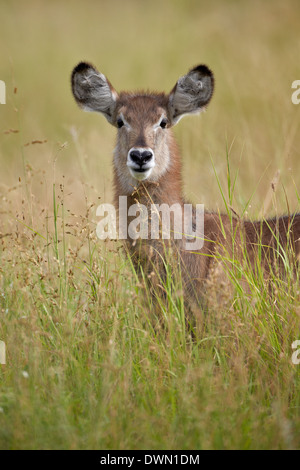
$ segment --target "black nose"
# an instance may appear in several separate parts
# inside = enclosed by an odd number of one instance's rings
[[[141,166],[142,166],[152,159],[153,155],[153,153],[152,152],[147,150],[143,151],[137,150],[132,150],[130,153],[130,157],[133,162]]]

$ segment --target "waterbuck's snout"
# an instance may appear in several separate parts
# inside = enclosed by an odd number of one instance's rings
[[[153,151],[149,148],[138,148],[134,147],[129,150],[127,158],[127,165],[131,174],[134,178],[139,180],[143,180],[149,177],[155,164]]]

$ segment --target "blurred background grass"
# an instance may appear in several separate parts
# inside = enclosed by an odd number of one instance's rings
[[[81,60],[91,61],[109,78],[117,90],[143,88],[169,91],[179,77],[195,64],[206,63],[215,72],[216,84],[215,95],[205,115],[186,118],[174,129],[183,154],[186,195],[194,202],[203,202],[208,209],[224,208],[211,163],[212,158],[221,182],[226,183],[226,146],[231,147],[230,160],[232,171],[239,169],[236,191],[235,209],[238,213],[255,190],[249,214],[252,218],[258,216],[275,174],[278,169],[292,210],[297,210],[297,199],[293,182],[299,187],[298,167],[300,154],[299,108],[291,103],[291,82],[300,78],[300,39],[299,32],[300,6],[298,1],[207,1],[185,0],[122,1],[118,0],[74,2],[59,1],[45,2],[31,0],[26,2],[1,2],[0,57],[0,77],[7,84],[7,105],[0,105],[0,140],[1,184],[6,187],[15,185],[23,170],[23,159],[35,169],[43,172],[43,183],[32,190],[40,200],[45,202],[53,181],[65,176],[65,183],[72,194],[70,203],[78,212],[84,209],[82,182],[95,187],[96,194],[110,201],[112,174],[111,164],[114,141],[114,131],[101,116],[81,112],[77,107],[70,92],[70,74],[73,66]],[[284,192],[279,184],[277,207],[279,211],[287,211]],[[43,144],[23,146],[34,140],[48,141]],[[3,134],[10,129],[17,129],[19,133]],[[68,144],[59,152],[62,143]]]

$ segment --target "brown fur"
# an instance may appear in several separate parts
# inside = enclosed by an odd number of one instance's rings
[[[136,203],[145,205],[149,209],[151,204],[160,204],[165,203],[170,206],[176,203],[182,207],[185,202],[182,193],[181,158],[171,128],[184,114],[197,112],[207,106],[212,96],[214,81],[211,71],[205,66],[194,67],[186,76],[180,78],[170,94],[137,92],[133,93],[123,92],[118,95],[105,77],[89,64],[80,64],[73,70],[72,81],[74,95],[80,106],[102,112],[111,123],[116,126],[119,119],[124,119],[125,123],[119,130],[114,156],[114,174],[115,204],[118,208],[119,196],[128,196],[128,206]],[[261,263],[266,277],[276,262],[282,272],[284,264],[277,253],[290,247],[294,257],[299,258],[300,248],[300,214],[263,221],[254,222],[239,220],[227,215],[205,212],[204,221],[204,247],[196,252],[185,250],[185,240],[171,240],[169,244],[172,248],[174,266],[180,266],[184,287],[185,297],[191,306],[199,305],[207,290],[213,283],[217,291],[225,279],[226,262],[229,267],[233,259],[247,260],[254,270],[261,250]],[[136,266],[140,265],[147,276],[152,279],[152,285],[159,283],[164,271],[162,258],[166,256],[167,243],[162,240],[137,240],[127,239],[127,248]],[[131,148],[151,148],[155,156],[155,165],[149,177],[139,182],[129,172],[127,159]],[[95,89],[95,85],[88,86],[90,78],[101,81],[101,85],[105,90],[105,106],[107,102],[107,86],[111,88],[112,98],[107,111],[103,111],[98,101],[102,89]],[[163,115],[167,120],[166,128],[153,127]],[[133,219],[129,217],[128,224]]]

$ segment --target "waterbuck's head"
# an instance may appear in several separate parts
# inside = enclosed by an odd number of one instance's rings
[[[186,114],[197,113],[206,107],[212,97],[214,86],[214,80],[212,72],[204,65],[196,66],[185,75],[180,78],[170,93],[148,93],[140,92],[134,93],[122,92],[118,94],[107,78],[90,64],[81,62],[74,69],[72,75],[72,90],[76,101],[84,110],[100,112],[105,116],[109,123],[118,128],[118,135],[114,158],[115,170],[124,190],[130,192],[140,181],[147,182],[157,182],[165,173],[172,164],[172,155],[170,155],[170,128],[175,124]]]

